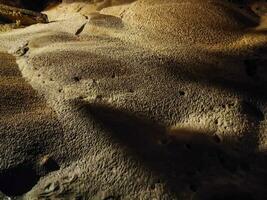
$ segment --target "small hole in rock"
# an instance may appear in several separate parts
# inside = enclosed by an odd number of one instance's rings
[[[235,103],[233,102],[228,104],[230,105],[228,106],[232,107],[235,106]]]
[[[83,96],[79,96],[78,99],[82,100],[87,97]]]
[[[73,77],[73,79],[75,82],[79,82],[80,80],[80,78],[78,77]]]
[[[156,186],[155,184],[152,184],[150,187],[151,190],[155,190]]]
[[[8,196],[17,196],[22,195],[31,190],[34,185],[38,183],[39,178],[36,173],[36,172],[31,166],[21,165],[5,170],[1,171],[0,176],[0,191],[1,191]]]
[[[160,184],[162,182],[161,179],[157,179],[155,182],[155,184]]]
[[[92,80],[93,84],[97,84],[97,80],[93,79]]]
[[[183,91],[179,91],[179,95],[184,96],[185,94],[185,92]]]
[[[98,100],[102,100],[103,98],[103,96],[99,94],[100,95],[96,95],[96,99]]]

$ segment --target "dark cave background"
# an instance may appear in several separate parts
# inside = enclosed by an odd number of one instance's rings
[[[0,4],[3,4],[16,7],[27,9],[39,12],[52,5],[55,5],[62,2],[66,2],[85,1],[92,2],[92,0],[0,0]],[[267,2],[267,0],[223,0],[221,1],[226,1],[231,3],[236,4],[240,6],[247,6],[253,3],[254,2]]]
[[[16,7],[27,9],[40,12],[40,11],[44,10],[47,6],[57,4],[62,2],[62,0],[0,0],[0,4],[3,4]]]

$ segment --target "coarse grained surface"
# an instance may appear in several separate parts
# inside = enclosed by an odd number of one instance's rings
[[[20,195],[24,193],[36,184],[42,173],[46,173],[46,170],[38,170],[38,160],[47,154],[56,159],[63,156],[61,155],[53,155],[54,149],[60,149],[64,148],[63,144],[64,140],[61,127],[52,108],[47,106],[43,98],[39,96],[35,90],[25,81],[15,61],[15,57],[6,53],[0,52],[0,114],[1,112],[0,121],[0,147],[1,151],[0,164],[0,183],[1,191],[7,193],[8,195],[13,194]]]
[[[225,1],[213,0],[165,0],[139,0],[130,4],[116,3],[117,6],[104,8],[99,12],[92,12],[88,4],[88,12],[78,2],[68,1],[46,13],[56,21],[45,25],[36,25],[0,35],[0,47],[17,56],[17,62],[22,75],[36,91],[45,96],[47,102],[56,112],[56,117],[62,128],[64,137],[64,149],[53,148],[53,155],[59,155],[56,159],[61,166],[58,170],[45,175],[34,187],[20,198],[27,199],[210,199],[267,199],[266,184],[266,144],[266,62],[267,46],[266,25],[263,17],[258,16]],[[54,14],[58,12],[58,21]]]

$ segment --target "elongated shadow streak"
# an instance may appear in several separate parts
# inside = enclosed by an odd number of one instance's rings
[[[267,171],[266,173],[267,161],[262,154],[257,153],[245,152],[239,148],[239,143],[235,142],[229,143],[232,138],[224,139],[222,141],[199,130],[192,130],[180,129],[174,130],[171,134],[166,131],[164,127],[149,119],[134,115],[122,110],[118,110],[101,105],[93,104],[87,104],[84,109],[89,115],[94,117],[107,131],[116,142],[120,143],[123,147],[127,147],[128,155],[138,159],[158,177],[154,184],[150,188],[155,188],[157,184],[166,184],[168,189],[178,198],[182,193],[189,193],[193,195],[195,199],[263,199],[267,197],[267,193],[265,189]],[[228,143],[221,142],[225,139]]]

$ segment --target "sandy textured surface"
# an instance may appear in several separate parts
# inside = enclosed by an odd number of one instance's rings
[[[103,5],[68,1],[46,12],[52,22],[48,24],[39,24],[0,34],[0,49],[5,53],[1,53],[0,90],[1,115],[0,122],[0,148],[1,155],[0,176],[0,191],[6,196],[18,196],[22,199],[93,199],[98,200],[123,199],[155,199],[159,200],[180,199],[232,199],[259,200],[267,198],[267,168],[266,151],[267,143],[266,126],[267,98],[266,94],[267,84],[267,22],[263,9],[258,15],[239,6],[219,0],[140,0],[127,4],[123,1],[113,1]],[[12,56],[16,57],[17,67]]]
[[[53,155],[53,150],[55,147],[64,148],[63,143],[63,138],[61,126],[58,121],[54,110],[46,105],[44,100],[22,77],[21,73],[15,61],[15,57],[5,53],[0,53],[1,60],[0,65],[0,99],[1,105],[0,109],[1,115],[0,122],[1,144],[0,143],[1,151],[0,166],[1,170],[0,179],[0,185],[1,191],[9,195],[20,195],[35,185],[39,178],[45,174],[59,168],[53,159],[59,156],[58,154]],[[42,159],[49,156],[50,167],[40,163]]]

